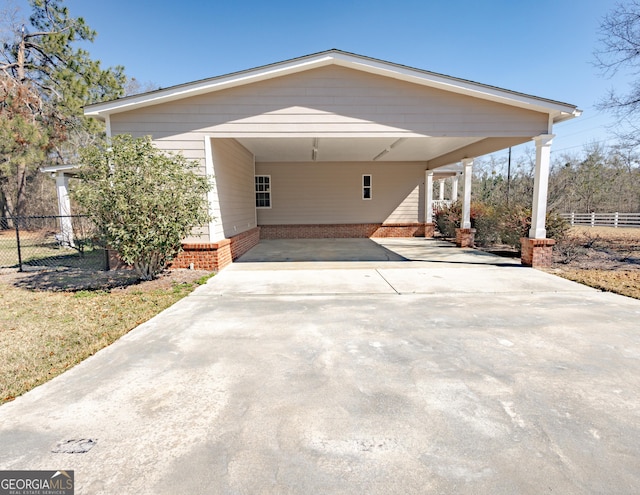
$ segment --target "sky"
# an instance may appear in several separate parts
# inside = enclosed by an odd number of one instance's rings
[[[98,34],[96,41],[85,48],[105,66],[123,65],[128,76],[162,88],[277,62],[334,48],[358,54],[576,105],[583,111],[582,117],[554,126],[553,155],[581,152],[588,143],[614,144],[609,126],[615,122],[611,115],[597,110],[596,106],[610,88],[625,92],[629,79],[621,75],[607,79],[593,65],[593,52],[597,49],[602,18],[615,7],[616,0],[538,0],[531,2],[512,0],[317,0],[313,1],[201,0],[65,0],[71,16],[83,18]],[[29,12],[26,0],[0,0],[23,8],[26,17]],[[532,145],[521,145],[519,153],[534,149]]]

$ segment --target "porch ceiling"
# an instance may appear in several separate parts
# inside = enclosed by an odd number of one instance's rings
[[[472,150],[476,146],[485,153],[504,149],[504,141],[487,152],[486,139],[477,137],[418,137],[402,138],[394,136],[392,137],[342,137],[302,138],[298,137],[288,138],[237,138],[237,141],[250,151],[254,155],[257,162],[314,162],[369,161],[391,162],[402,161],[430,161],[447,155],[452,156],[459,150]],[[521,138],[515,138],[514,145],[523,142]],[[457,160],[451,160],[452,164]]]

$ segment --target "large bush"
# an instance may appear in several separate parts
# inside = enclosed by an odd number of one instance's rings
[[[450,238],[455,238],[455,229],[460,227],[460,221],[462,214],[462,206],[460,201],[456,201],[449,206],[442,207],[434,210],[434,222],[438,231],[445,237]]]
[[[497,210],[494,206],[483,203],[475,202],[471,204],[471,226],[476,229],[475,238],[475,243],[481,246],[495,244],[500,242],[500,231],[499,218]]]
[[[84,212],[96,223],[109,247],[117,251],[122,260],[134,267],[142,279],[149,280],[155,278],[181,249],[181,242],[195,226],[202,225],[210,220],[206,195],[211,186],[206,178],[195,173],[196,163],[188,161],[181,155],[170,155],[154,147],[149,137],[135,139],[127,135],[113,137],[108,147],[94,146],[84,149],[81,154],[80,180],[72,193]]]
[[[472,202],[470,212],[471,227],[476,229],[475,240],[477,244],[482,245],[490,244],[498,241],[498,226],[494,207],[485,203],[477,202]],[[444,237],[455,238],[456,234],[455,230],[461,226],[462,208],[462,202],[458,201],[447,207],[443,207],[434,211],[434,222],[438,230]]]
[[[531,225],[531,208],[520,204],[503,204],[495,206],[482,202],[472,202],[470,214],[472,228],[476,228],[475,241],[478,245],[483,246],[494,244],[503,244],[511,246],[518,250],[520,249],[520,238],[528,236]],[[462,207],[459,201],[448,207],[441,208],[435,212],[435,222],[439,232],[446,237],[455,238],[455,229],[461,226]],[[557,212],[549,211],[546,217],[546,223],[547,237],[558,241],[564,238],[569,227],[568,223]]]

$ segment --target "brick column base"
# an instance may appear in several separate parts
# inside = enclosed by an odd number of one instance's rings
[[[424,237],[427,238],[433,238],[435,233],[435,224],[433,223],[425,223],[424,226]]]
[[[552,239],[534,239],[523,237],[521,240],[521,263],[526,266],[530,266],[534,268],[547,268],[552,266],[553,260],[553,254],[552,249],[556,241]]]
[[[456,245],[459,247],[474,247],[474,241],[476,229],[458,228],[456,230]]]

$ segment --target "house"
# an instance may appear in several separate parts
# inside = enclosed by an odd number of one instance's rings
[[[456,174],[455,165],[464,173],[463,220],[457,241],[462,246],[474,243],[469,214],[473,158],[533,140],[536,147],[536,170],[532,229],[523,243],[524,262],[534,265],[550,251],[553,241],[545,238],[546,199],[553,125],[581,115],[576,106],[400,65],[334,49],[253,69],[87,106],[85,114],[105,121],[108,135],[126,133],[136,136],[151,135],[157,147],[200,162],[203,174],[212,177],[214,186],[208,198],[214,219],[184,240],[184,251],[176,261],[176,265],[221,269],[263,239],[286,238],[400,236],[432,236],[432,180]]]

